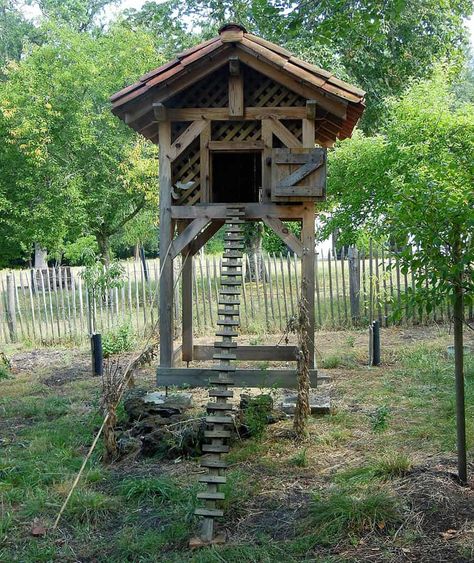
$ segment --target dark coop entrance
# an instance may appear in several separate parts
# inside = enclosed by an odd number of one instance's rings
[[[212,202],[217,203],[259,202],[259,191],[262,186],[262,174],[261,153],[257,152],[216,152],[212,154]]]

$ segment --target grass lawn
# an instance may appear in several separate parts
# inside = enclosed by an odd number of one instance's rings
[[[299,445],[290,438],[291,420],[269,426],[262,439],[241,441],[231,448],[223,525],[228,535],[227,545],[190,552],[186,545],[198,526],[192,514],[197,490],[198,460],[129,459],[105,467],[101,462],[101,447],[97,448],[56,532],[49,530],[100,424],[100,382],[90,376],[87,350],[59,348],[31,350],[10,347],[7,352],[13,360],[13,376],[0,379],[0,562],[40,562],[216,562],[366,562],[466,562],[474,560],[474,489],[456,483],[454,384],[452,360],[447,357],[446,348],[453,338],[442,327],[401,328],[382,330],[383,365],[377,368],[366,367],[366,332],[323,332],[317,334],[318,361],[332,381],[324,386],[332,397],[333,414],[311,419],[309,440]],[[469,457],[474,460],[474,357],[466,364],[466,391]],[[143,369],[136,378],[137,385],[154,388],[154,368]],[[204,404],[205,393],[196,391],[196,404]],[[45,535],[33,536],[40,527],[48,529]],[[474,476],[474,463],[470,463],[470,477]],[[125,418],[120,410],[119,423]]]

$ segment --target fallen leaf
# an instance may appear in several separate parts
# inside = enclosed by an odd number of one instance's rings
[[[441,537],[446,540],[452,539],[458,535],[458,531],[454,529],[449,529],[444,532],[440,532]]]
[[[385,527],[385,522],[383,521],[381,521],[377,523],[378,528],[381,530],[383,530]]]

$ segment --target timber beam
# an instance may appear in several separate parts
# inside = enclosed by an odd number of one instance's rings
[[[240,344],[232,349],[232,354],[235,354],[237,360],[250,361],[297,361],[298,348],[295,346],[283,346],[261,345],[256,346]],[[212,360],[213,356],[216,352],[215,347],[210,345],[194,345],[193,350],[193,360],[200,361]]]
[[[242,218],[249,221],[261,220],[265,217],[272,217],[284,220],[301,220],[305,214],[306,208],[304,204],[284,205],[273,203],[249,203],[242,204],[245,214]],[[227,212],[228,204],[198,204],[191,206],[171,206],[171,217],[174,219],[191,219],[207,217],[210,220],[225,220]]]
[[[210,222],[209,217],[199,217],[201,218],[196,218],[189,224],[185,228],[171,243],[170,251],[170,255],[172,259],[176,258],[207,226]]]
[[[267,216],[263,216],[262,219],[265,224],[271,229],[272,229],[277,236],[300,258],[303,254],[303,247],[302,243],[286,225],[278,218]]]

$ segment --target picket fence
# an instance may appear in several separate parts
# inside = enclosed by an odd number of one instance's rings
[[[158,317],[159,260],[151,259],[144,262],[124,262],[124,278],[119,285],[92,300],[80,268],[60,267],[41,270],[14,270],[0,274],[0,340],[5,343],[22,341],[40,345],[71,341],[79,343],[85,340],[91,332],[91,318],[95,318],[96,331],[104,333],[115,330],[122,325],[129,325],[137,335],[142,336],[157,330]],[[372,248],[366,253],[351,249],[338,255],[331,251],[319,253],[315,261],[315,307],[316,325],[318,329],[334,329],[368,325],[372,320],[378,319],[384,327],[390,325],[393,310],[401,310],[401,323],[414,324],[445,321],[451,318],[450,303],[433,309],[429,315],[403,303],[403,296],[408,291],[415,290],[415,278],[410,272],[402,274],[396,255],[384,249]],[[296,255],[266,254],[260,257],[245,255],[241,315],[241,331],[246,334],[280,333],[285,331],[288,321],[297,311],[301,276],[301,264]],[[193,259],[193,302],[194,326],[197,334],[212,334],[216,326],[220,263],[220,257],[200,254]],[[180,331],[181,305],[181,262],[175,260],[175,328],[177,337]]]

